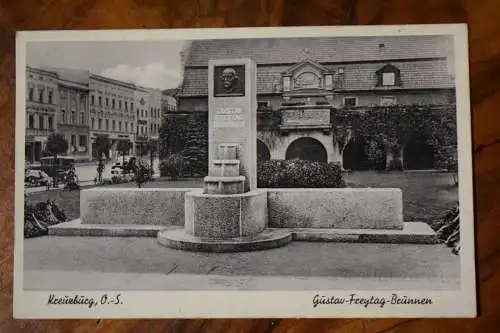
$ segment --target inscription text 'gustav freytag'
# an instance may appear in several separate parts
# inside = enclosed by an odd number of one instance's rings
[[[220,128],[225,127],[245,127],[245,119],[242,108],[238,107],[230,107],[226,108],[222,107],[218,107],[215,111],[214,127]]]

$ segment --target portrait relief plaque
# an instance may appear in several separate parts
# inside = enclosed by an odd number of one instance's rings
[[[227,66],[218,66],[214,67],[214,97],[239,96],[245,96],[245,65],[229,65]]]

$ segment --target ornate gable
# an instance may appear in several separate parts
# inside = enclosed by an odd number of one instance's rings
[[[303,61],[289,68],[289,69],[282,73],[283,85],[283,89],[285,92],[305,89],[324,90],[332,90],[332,72],[324,66],[310,59],[307,59]]]

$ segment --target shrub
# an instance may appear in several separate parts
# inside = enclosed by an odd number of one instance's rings
[[[442,218],[431,225],[431,227],[435,230],[440,241],[452,248],[452,253],[456,254],[460,254],[460,210],[458,204],[446,212]]]
[[[174,180],[182,176],[183,174],[184,161],[181,154],[170,154],[165,160],[161,161],[160,166],[160,172],[161,176],[166,176],[170,177]]]
[[[334,163],[324,163],[315,161],[299,160],[271,160],[269,161],[259,162],[257,171],[258,187],[263,188],[334,188],[345,187],[345,184],[340,166]]]
[[[62,210],[52,201],[40,202],[33,205],[27,204],[27,199],[25,195],[24,220],[24,238],[30,238],[45,235],[48,233],[48,228],[49,226],[64,222],[68,220],[63,210]]]

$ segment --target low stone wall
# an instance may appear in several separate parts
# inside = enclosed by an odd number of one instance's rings
[[[80,208],[82,224],[126,224],[180,226],[184,226],[185,193],[197,189],[189,188],[93,188],[80,191]]]
[[[401,189],[385,188],[343,188],[335,189],[327,188],[321,189],[267,189],[268,193],[269,227],[276,228],[329,228],[352,229],[403,229],[403,216],[402,193]]]

